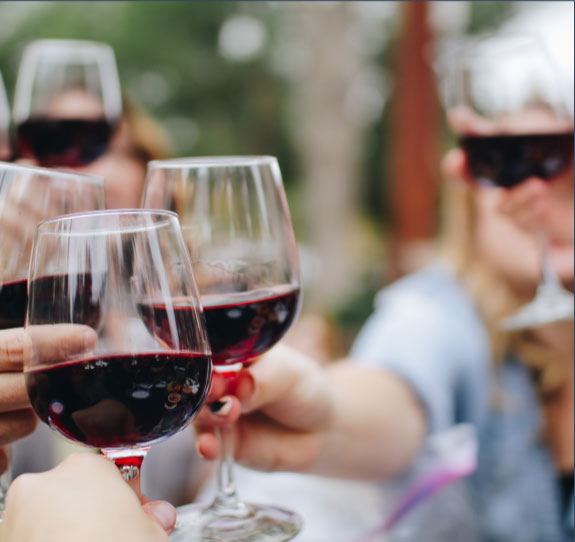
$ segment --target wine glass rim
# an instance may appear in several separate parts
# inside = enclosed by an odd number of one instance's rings
[[[217,156],[212,156],[185,157],[162,160],[153,160],[148,163],[148,169],[169,169],[203,167],[216,167],[253,166],[263,165],[277,163],[277,158],[270,155],[227,155]]]
[[[0,175],[4,171],[26,172],[40,176],[50,177],[69,178],[79,179],[99,185],[104,185],[105,181],[103,177],[53,168],[45,168],[37,166],[33,166],[0,161]]]
[[[66,39],[40,39],[30,42],[26,47],[25,51],[33,51],[41,48],[45,49],[49,48],[54,49],[69,49],[73,47],[75,51],[79,48],[110,52],[113,51],[110,45],[103,42],[88,40]]]
[[[546,48],[541,36],[535,33],[523,32],[519,30],[508,30],[503,32],[486,32],[470,37],[464,39],[463,50],[467,56],[478,56],[484,54],[482,48],[487,46],[494,45],[506,48],[522,46],[526,43],[536,44],[538,48],[542,49],[546,55]]]
[[[174,219],[179,224],[178,215],[172,211],[159,209],[152,209],[131,208],[127,209],[109,209],[72,213],[50,218],[42,221],[37,224],[36,230],[45,234],[49,234],[62,235],[64,232],[58,231],[51,231],[49,228],[62,223],[85,219],[110,216],[154,216],[158,215],[167,219],[164,224],[158,223],[151,225],[128,225],[124,226],[116,224],[114,228],[109,230],[96,230],[93,228],[89,228],[83,231],[69,232],[64,233],[67,235],[81,235],[101,233],[109,234],[112,233],[126,233],[144,231],[155,229],[166,224],[173,223]]]

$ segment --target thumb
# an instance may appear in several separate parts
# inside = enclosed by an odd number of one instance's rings
[[[143,510],[157,522],[168,534],[171,533],[175,526],[177,514],[175,509],[172,505],[165,501],[150,501],[142,505]]]

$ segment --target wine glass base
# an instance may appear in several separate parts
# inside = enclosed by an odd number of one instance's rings
[[[502,320],[499,325],[500,329],[504,331],[512,331],[538,327],[557,322],[573,320],[575,315],[574,295],[568,292],[561,292],[556,295],[548,295],[537,297],[532,301],[523,307],[516,313]]]
[[[293,512],[276,506],[258,505],[251,504],[247,505],[247,515],[240,517],[216,513],[210,506],[193,504],[178,508],[178,518],[175,529],[170,536],[170,542],[283,542],[293,539],[301,530],[303,523],[301,517]]]

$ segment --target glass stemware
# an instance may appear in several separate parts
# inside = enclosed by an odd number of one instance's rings
[[[573,163],[573,115],[568,96],[562,90],[561,81],[545,51],[544,47],[535,36],[510,34],[479,39],[464,47],[453,64],[447,90],[448,120],[466,156],[468,170],[478,184],[509,189],[532,178],[537,178],[550,183],[568,172]],[[574,294],[563,288],[549,258],[547,233],[540,228],[537,236],[541,257],[541,276],[534,299],[515,313],[503,319],[500,324],[502,330],[516,330],[539,326],[556,321],[574,319]]]
[[[24,326],[27,302],[27,276],[34,233],[37,222],[65,213],[104,209],[104,179],[97,177],[8,163],[0,162],[0,329],[5,329]],[[4,509],[4,495],[10,480],[9,470],[0,477],[0,516]]]
[[[9,133],[10,115],[8,102],[1,72],[0,73],[0,160],[7,160],[10,156]],[[10,463],[8,459],[8,468],[4,472],[0,474],[0,522],[5,508],[5,500],[6,492],[11,480]],[[0,296],[1,294],[1,286],[0,288]]]
[[[150,445],[183,429],[198,412],[206,398],[211,380],[211,358],[198,294],[189,258],[176,215],[166,211],[120,210],[69,215],[42,222],[37,228],[30,265],[28,308],[26,326],[33,343],[35,356],[24,366],[27,390],[33,407],[41,420],[66,438],[89,447],[98,448],[118,466],[138,494],[140,466]],[[64,347],[53,349],[43,347],[43,341],[57,329],[72,330],[72,326],[82,326],[88,337],[85,348]]]
[[[204,308],[208,335],[212,350],[214,369],[231,378],[243,367],[248,366],[281,339],[296,317],[300,306],[300,277],[297,250],[279,167],[274,157],[227,156],[157,161],[149,163],[143,207],[171,209],[178,214],[194,267]],[[171,535],[173,540],[278,542],[291,539],[301,529],[301,520],[297,514],[279,507],[244,503],[238,495],[233,474],[234,449],[232,427],[225,427],[220,430],[223,455],[220,462],[217,494],[210,506],[191,506],[180,516],[177,530]]]
[[[15,91],[13,116],[16,132],[16,152],[20,158],[31,158],[42,166],[53,167],[59,166],[78,167],[91,163],[107,151],[122,113],[122,104],[120,86],[113,50],[107,45],[95,42],[67,40],[41,40],[30,43],[25,50],[20,64]]]
[[[10,114],[7,96],[1,72],[0,73],[0,161],[8,160],[10,156],[9,128],[10,124]]]

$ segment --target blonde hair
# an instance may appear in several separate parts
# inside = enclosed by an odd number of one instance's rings
[[[172,145],[169,136],[163,129],[158,122],[126,96],[123,96],[123,116],[122,121],[125,127],[127,138],[129,142],[127,146],[124,150],[127,151],[145,166],[149,160],[166,159],[172,156]]]

